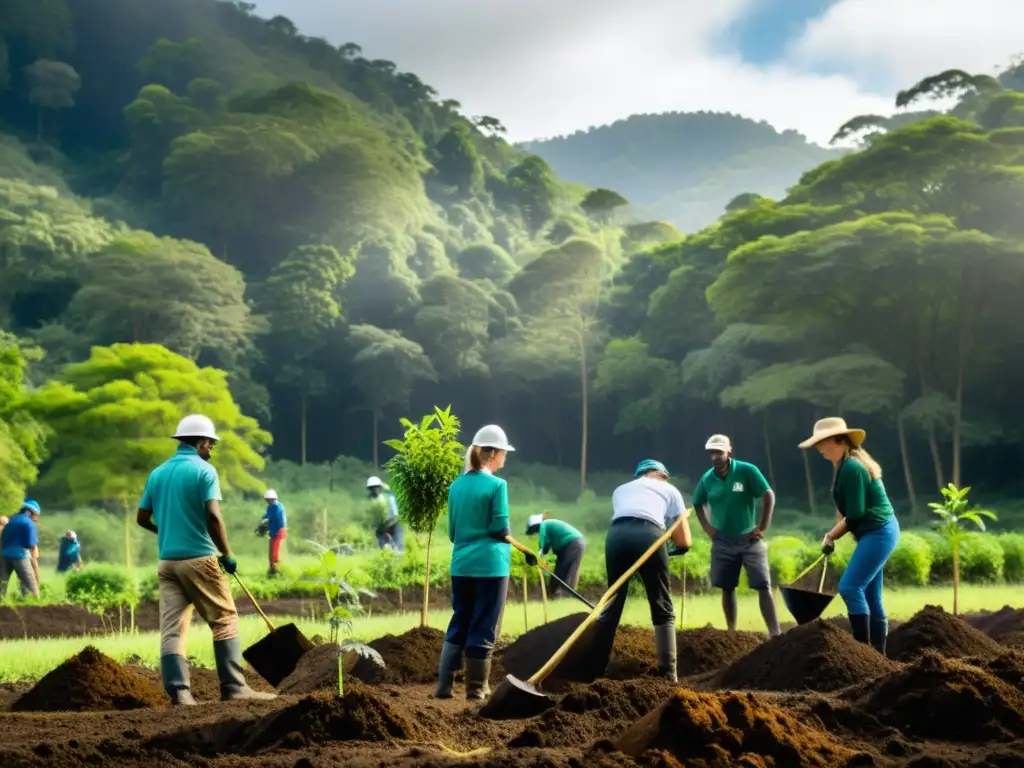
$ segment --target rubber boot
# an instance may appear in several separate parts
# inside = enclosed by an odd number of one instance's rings
[[[655,627],[654,631],[659,675],[673,682],[677,682],[677,661],[676,632],[674,624],[668,624]]]
[[[618,626],[607,623],[603,623],[599,620],[596,624],[596,628],[592,642],[585,655],[587,659],[586,676],[591,682],[604,675],[614,655],[614,645]]]
[[[869,614],[850,614],[848,617],[850,622],[853,635],[855,640],[866,644],[870,644],[870,618]]]
[[[462,647],[446,641],[443,646],[438,668],[438,683],[434,694],[435,698],[446,699],[451,699],[455,674],[462,669],[463,661],[463,651]]]
[[[228,640],[214,641],[214,652],[221,693],[221,701],[227,701],[243,699],[256,700],[268,700],[276,698],[275,694],[256,692],[247,685],[243,672],[240,638],[236,637]]]
[[[186,658],[180,655],[161,655],[161,674],[164,687],[171,700],[172,706],[193,706],[197,704],[191,692],[188,667]]]
[[[870,623],[870,643],[881,655],[886,655],[888,624],[887,618],[881,619],[872,619]]]
[[[481,658],[466,657],[465,664],[466,696],[467,700],[485,700],[490,696],[489,679],[491,667],[491,657]]]

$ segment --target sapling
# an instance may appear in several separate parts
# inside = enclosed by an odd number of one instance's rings
[[[953,584],[953,615],[959,615],[959,565],[960,545],[968,533],[963,523],[970,523],[982,532],[986,531],[985,518],[996,521],[997,517],[992,511],[981,509],[970,510],[966,497],[970,490],[969,486],[959,490],[952,482],[940,490],[945,500],[941,503],[929,502],[929,506],[940,519],[936,523],[939,532],[950,544],[952,556]]]

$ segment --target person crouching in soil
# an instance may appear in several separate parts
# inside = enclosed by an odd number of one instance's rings
[[[800,444],[801,450],[814,446],[834,467],[832,495],[836,510],[836,523],[823,538],[822,552],[827,555],[834,551],[835,541],[848,533],[852,534],[857,544],[838,586],[838,592],[846,604],[853,635],[860,642],[868,643],[885,655],[888,623],[883,603],[883,568],[899,542],[900,528],[882,481],[882,468],[861,445],[866,437],[865,430],[848,428],[843,418],[826,418],[815,423],[812,436]]]
[[[549,517],[549,512],[539,515],[533,515],[528,520],[526,532],[528,536],[538,535],[537,554],[544,555],[552,551],[556,558],[554,574],[575,590],[578,585],[581,565],[586,549],[586,543],[582,534],[574,527],[564,522]],[[555,578],[548,579],[547,596],[552,598],[558,595],[561,585]]]
[[[635,471],[633,480],[615,489],[612,496],[613,516],[605,547],[606,568],[609,586],[617,580],[681,517],[683,522],[673,530],[672,541],[675,547],[672,552],[664,545],[638,569],[642,580],[649,603],[654,632],[659,675],[673,681],[677,680],[677,657],[675,619],[670,584],[669,555],[685,554],[693,543],[687,519],[689,514],[680,491],[668,482],[669,472],[661,462],[648,459],[640,462]],[[628,593],[628,581],[618,591],[598,619],[592,658],[598,666],[595,670],[598,674],[604,671],[610,659],[617,629]]]
[[[450,568],[453,614],[448,627],[438,666],[438,682],[435,692],[436,698],[451,698],[455,674],[461,670],[465,654],[466,699],[482,700],[491,694],[488,683],[493,649],[505,604],[510,573],[511,557],[507,483],[494,475],[504,467],[507,453],[514,450],[500,426],[488,425],[477,432],[467,453],[468,470],[452,483],[448,496],[448,535],[454,546]],[[527,561],[536,566],[537,559],[528,554]]]
[[[752,464],[734,459],[731,442],[726,435],[713,435],[704,445],[714,466],[704,474],[694,490],[693,505],[699,521],[711,540],[711,585],[722,590],[722,606],[729,632],[736,632],[738,608],[736,592],[742,567],[746,571],[750,587],[757,591],[761,613],[770,635],[774,637],[781,633],[771,586],[768,550],[763,535],[770,525],[775,501],[775,495],[760,470]],[[756,514],[755,503],[759,498],[761,502],[760,517]],[[710,521],[704,506],[710,507]]]

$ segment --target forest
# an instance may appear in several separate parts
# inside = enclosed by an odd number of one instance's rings
[[[245,2],[154,0],[142,11],[134,0],[6,0],[0,36],[0,491],[15,500],[27,489],[53,502],[130,504],[139,479],[167,449],[163,430],[184,407],[206,410],[230,435],[217,459],[227,486],[254,491],[265,457],[307,464],[349,455],[382,466],[401,417],[451,405],[469,432],[488,421],[504,424],[518,450],[514,462],[574,469],[583,493],[593,472],[629,473],[639,458],[654,455],[691,480],[706,468],[703,442],[713,431],[731,434],[738,456],[760,464],[783,497],[813,510],[827,489],[827,466],[795,448],[817,417],[839,414],[865,428],[899,506],[920,509],[949,481],[1006,498],[1018,492],[1024,412],[1016,402],[1024,343],[1016,301],[1024,282],[1024,69],[1010,69],[998,79],[954,70],[911,84],[895,98],[904,119],[853,115],[836,137],[858,142],[854,152],[801,148],[823,160],[774,199],[749,190],[733,196],[712,224],[683,234],[670,223],[628,218],[630,192],[562,180],[544,159],[505,142],[500,116],[472,115],[390,61],[365,59],[357,41],[338,46],[303,34],[285,17],[262,19]],[[749,153],[807,144],[763,126],[742,130]],[[909,112],[934,96],[956,96],[951,112]]]

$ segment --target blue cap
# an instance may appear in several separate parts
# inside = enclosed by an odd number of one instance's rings
[[[34,500],[30,499],[26,499],[23,503],[20,512],[28,511],[32,512],[36,514],[41,514],[41,509],[39,504]]]
[[[638,464],[634,474],[635,478],[652,471],[658,471],[663,473],[667,476],[671,475],[665,466],[659,461],[652,459],[644,459]]]

